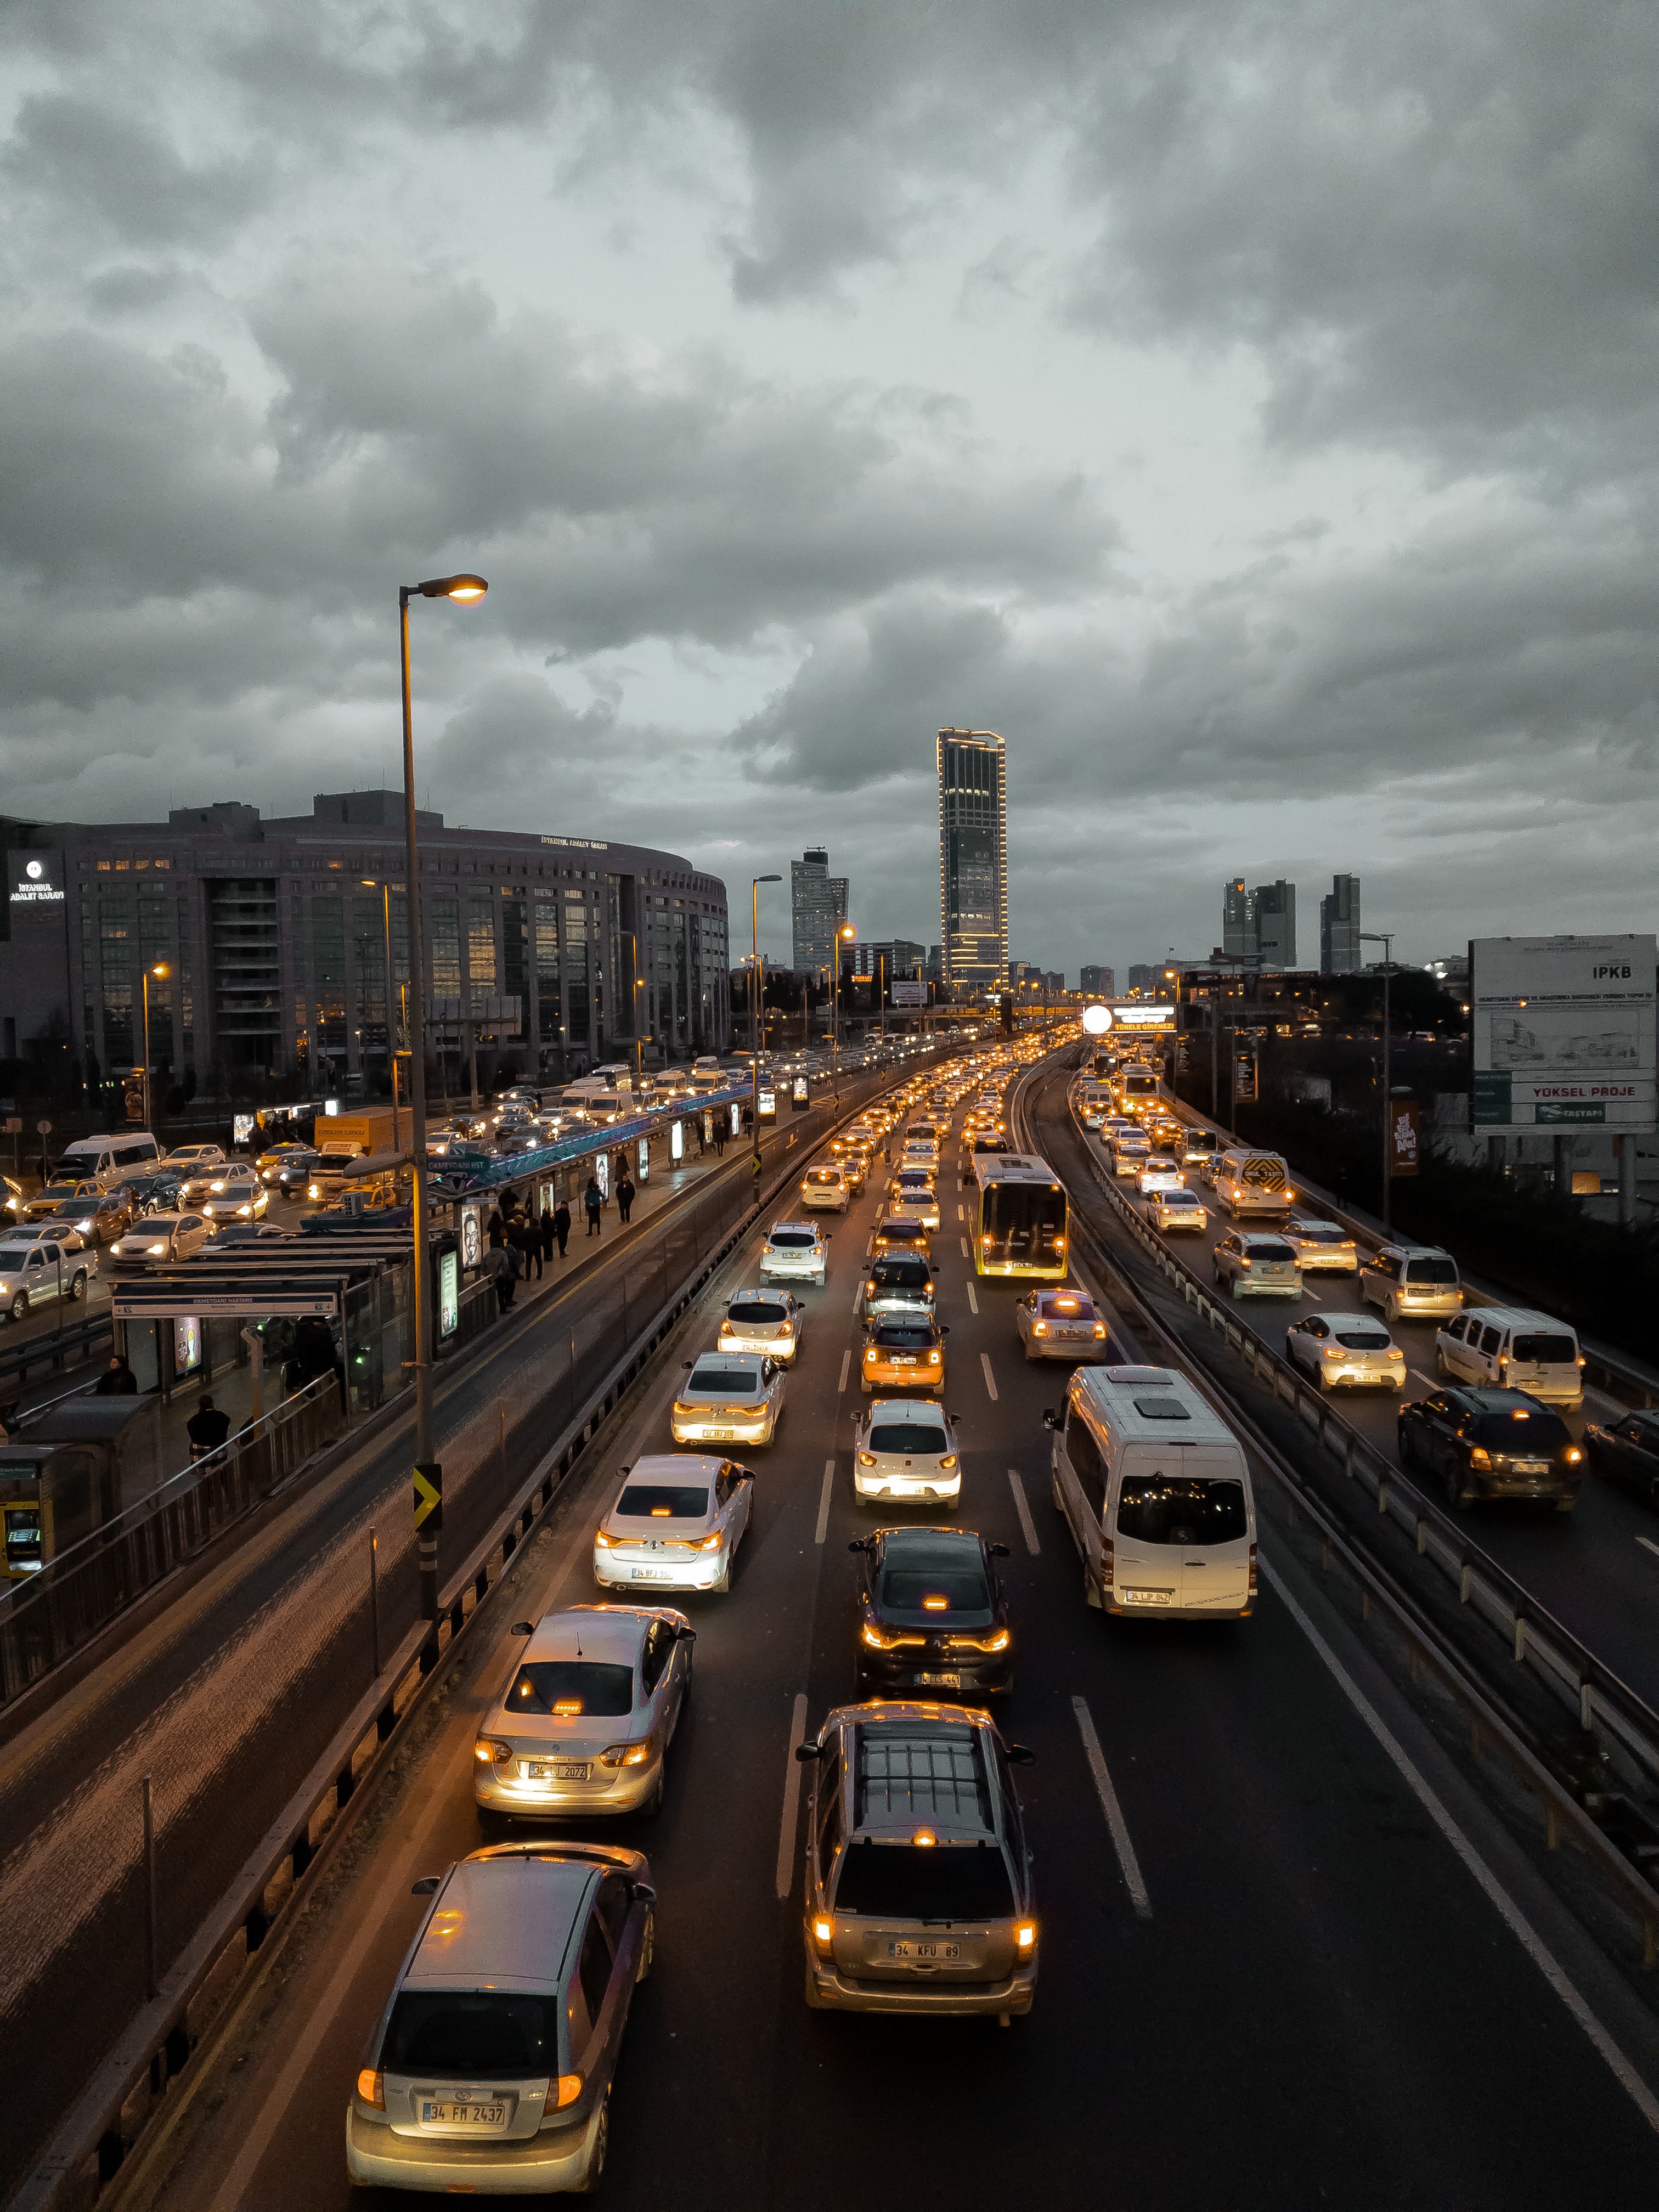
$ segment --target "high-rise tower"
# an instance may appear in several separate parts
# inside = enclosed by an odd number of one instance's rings
[[[1007,975],[1006,794],[1005,741],[996,732],[942,727],[936,738],[939,804],[942,979],[963,995],[981,996],[1001,988]]]

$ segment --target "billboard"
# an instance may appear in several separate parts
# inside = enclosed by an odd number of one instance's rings
[[[924,1007],[928,1004],[928,987],[926,980],[917,979],[895,978],[890,987],[890,1003],[896,1007],[902,1006]]]
[[[1659,945],[1653,934],[1471,940],[1472,1131],[1490,1135],[1589,1125],[1626,1131],[1651,1130],[1656,1123],[1655,984]]]

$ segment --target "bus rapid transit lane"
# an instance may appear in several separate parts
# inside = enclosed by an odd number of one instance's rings
[[[1327,2201],[1381,2208],[1421,2192],[1459,2206],[1551,2207],[1580,2194],[1618,2200],[1652,2142],[1630,2100],[1480,1899],[1285,1608],[1267,1599],[1255,1620],[1222,1628],[1107,1620],[1085,1606],[1071,1538],[1048,1506],[1043,1407],[1059,1398],[1067,1370],[1014,1358],[1013,1285],[982,1279],[971,1310],[965,1273],[946,1265],[940,1285],[953,1362],[990,1355],[1007,1377],[998,1400],[964,1408],[963,1522],[1008,1545],[1021,1662],[1004,1729],[1040,1753],[1023,1783],[1036,1863],[1043,1964],[1035,2012],[1013,2027],[809,2014],[802,2002],[799,1823],[789,1898],[775,1898],[787,1745],[799,1697],[810,1728],[849,1694],[854,1580],[844,1545],[884,1516],[854,1502],[846,1472],[854,1408],[834,1387],[852,1324],[833,1265],[812,1310],[778,1444],[756,1459],[766,1503],[727,1600],[696,1600],[696,1686],[659,1821],[627,1825],[651,1856],[660,1899],[657,1968],[635,2002],[615,2100],[606,2191],[617,2204],[737,2212],[1022,2202],[1036,2181],[1054,2204],[1161,2205],[1194,2197],[1248,2209]],[[418,1906],[392,1896],[362,1974],[303,2063],[252,2185],[234,2201],[222,2194],[246,2114],[307,2038],[335,1937],[325,1923],[246,2066],[231,2075],[201,2154],[149,2200],[185,2212],[344,2205],[339,2121],[346,2090]],[[402,1802],[387,1802],[343,1911],[374,1910],[411,1822],[428,1818],[434,1863],[477,1844],[470,1788],[471,1727],[495,1684],[481,1668]],[[602,1468],[526,1563],[542,1595],[586,1596],[587,1547],[615,1474]],[[1157,1919],[1142,1922],[1122,1881],[1077,1718],[1085,1701]],[[672,1358],[614,1457],[664,1446]],[[1006,1470],[1014,1468],[1051,1543],[1029,1554]],[[837,1462],[826,1542],[813,1542],[823,1458]]]
[[[1643,1540],[1659,1540],[1659,1521],[1628,1492],[1588,1473],[1571,1515],[1516,1504],[1480,1503],[1461,1513],[1472,1540],[1532,1592],[1545,1607],[1650,1705],[1659,1707],[1659,1648],[1651,1634],[1655,1607],[1659,1604],[1659,1561]],[[1209,1217],[1205,1232],[1164,1236],[1164,1249],[1192,1270],[1237,1325],[1283,1358],[1287,1322],[1298,1315],[1325,1310],[1382,1318],[1360,1300],[1355,1277],[1331,1273],[1304,1276],[1302,1297],[1229,1299],[1213,1281],[1213,1249],[1218,1239],[1234,1227],[1270,1229],[1272,1223],[1234,1222],[1211,1190],[1197,1183]],[[1398,1467],[1395,1417],[1399,1403],[1444,1386],[1436,1372],[1433,1322],[1382,1322],[1406,1353],[1409,1376],[1404,1391],[1344,1388],[1329,1393],[1334,1410]],[[1098,1192],[1088,1156],[1105,1159],[1098,1138],[1077,1122],[1068,1105],[1065,1075],[1057,1070],[1042,1079],[1034,1105],[1035,1125],[1077,1199],[1093,1200],[1091,1217],[1109,1239],[1127,1240],[1109,1200]],[[1432,1480],[1403,1468],[1402,1472],[1438,1506],[1443,1502]],[[1585,1413],[1565,1410],[1563,1419],[1581,1437]]]

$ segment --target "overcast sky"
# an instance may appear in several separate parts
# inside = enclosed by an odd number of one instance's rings
[[[1226,874],[1297,882],[1304,962],[1334,870],[1361,875],[1366,921],[1425,959],[1475,934],[1655,927],[1658,142],[1659,15],[1651,2],[1349,0],[498,0],[492,5],[9,0],[0,394],[0,806],[52,818],[152,818],[188,798],[305,811],[315,790],[398,783],[396,584],[476,566],[493,587],[481,607],[417,606],[413,644],[422,797],[469,825],[636,839],[683,851],[732,886],[823,842],[865,934],[939,938],[933,732],[941,721],[1000,729],[1008,743],[1011,952],[1054,967],[1207,951]],[[787,957],[787,898],[763,906],[769,949]]]

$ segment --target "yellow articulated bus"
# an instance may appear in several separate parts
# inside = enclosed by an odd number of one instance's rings
[[[975,1154],[970,1163],[976,1194],[973,1210],[974,1255],[976,1271],[981,1276],[1009,1276],[1064,1280],[1069,1268],[1068,1209],[1065,1188],[1048,1164],[1038,1158],[1015,1153]]]

